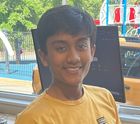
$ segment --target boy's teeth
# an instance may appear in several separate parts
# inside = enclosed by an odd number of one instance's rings
[[[67,68],[68,70],[75,71],[79,69],[80,68]]]

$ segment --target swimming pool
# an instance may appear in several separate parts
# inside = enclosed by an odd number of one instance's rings
[[[23,61],[19,64],[14,63],[16,62],[10,62],[9,67],[9,71],[7,72],[6,68],[6,64],[4,62],[0,62],[0,77],[9,78],[17,79],[22,80],[27,80],[31,81],[32,79],[32,75],[33,69],[37,63],[35,62],[37,61]]]

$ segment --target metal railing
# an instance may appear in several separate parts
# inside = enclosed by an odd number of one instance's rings
[[[6,51],[5,47],[1,41],[0,42],[0,77],[9,77],[13,78],[24,79],[31,80],[32,78],[32,71],[34,67],[36,64],[36,60],[34,48],[33,42],[31,34],[31,32],[13,32],[11,33],[5,33],[5,34],[9,41],[11,45],[14,52],[14,55],[12,56],[8,56],[7,53],[7,49]]]

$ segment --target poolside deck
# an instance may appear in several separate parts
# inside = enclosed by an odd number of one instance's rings
[[[32,82],[30,81],[20,80],[8,78],[1,78],[0,76],[0,91],[5,91],[12,92],[16,93],[14,92],[18,93],[31,94],[33,93],[32,85]]]

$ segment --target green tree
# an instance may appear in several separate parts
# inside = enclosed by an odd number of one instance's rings
[[[51,7],[52,5],[48,3],[46,7],[46,3],[48,2],[44,2],[43,4],[42,0],[1,0],[0,9],[0,28],[3,29],[7,29],[9,31],[26,31],[32,28],[35,28],[38,20],[41,15],[46,9]]]
[[[100,8],[102,4],[102,0],[69,0],[68,3],[68,4],[76,6],[79,8],[86,10],[93,18],[98,19],[99,19],[99,16]]]
[[[0,0],[0,29],[5,29],[12,32],[13,31],[28,31],[33,28],[35,28],[39,19],[42,14],[43,13],[48,9],[55,6],[60,5],[62,4],[62,0]],[[67,3],[71,5],[77,6],[79,8],[84,9],[90,13],[94,18],[99,18],[99,13],[102,2],[102,0],[67,0]]]
[[[91,16],[96,19],[99,19],[100,11],[101,6],[102,4],[102,0],[82,0],[83,5],[84,9],[88,11]]]

